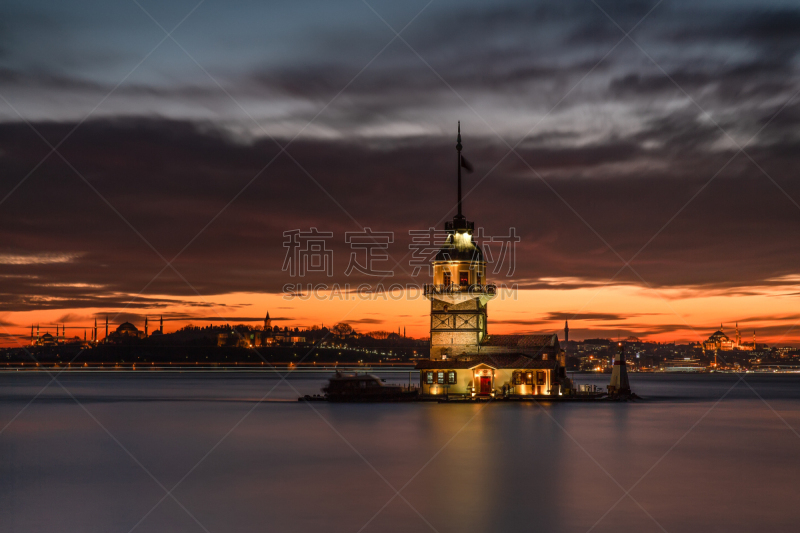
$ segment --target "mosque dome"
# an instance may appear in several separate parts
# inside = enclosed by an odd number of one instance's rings
[[[125,323],[120,324],[116,330],[117,333],[123,335],[138,335],[139,331],[132,323],[128,322],[123,322]]]
[[[723,331],[719,330],[718,330],[712,334],[710,338],[711,339],[721,339],[728,340],[729,338]]]

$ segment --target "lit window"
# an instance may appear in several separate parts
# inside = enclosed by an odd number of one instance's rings
[[[455,371],[448,371],[447,375],[448,383],[452,385],[457,383],[457,376]]]
[[[442,371],[438,372],[437,373],[437,383],[440,384],[444,384],[445,382],[445,373]]]
[[[433,384],[433,372],[426,372],[426,383],[429,384]]]

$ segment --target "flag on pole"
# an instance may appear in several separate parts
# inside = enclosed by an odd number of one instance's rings
[[[471,163],[470,164],[462,154],[461,159],[461,167],[465,169],[466,169],[466,171],[471,173],[474,169]]]

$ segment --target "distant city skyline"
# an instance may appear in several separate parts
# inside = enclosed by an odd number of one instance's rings
[[[669,338],[639,337],[629,331],[617,330],[599,330],[576,327],[573,319],[573,325],[569,326],[569,339],[566,339],[564,323],[560,329],[544,330],[550,333],[555,333],[562,342],[568,341],[582,343],[587,340],[606,339],[613,341],[631,341],[631,339],[646,343],[698,344],[709,351],[708,343],[721,331],[730,339],[729,346],[717,346],[718,349],[729,350],[742,344],[743,349],[750,349],[755,334],[759,344],[771,345],[766,339],[760,337],[757,330],[741,328],[736,322],[731,326],[720,324],[714,328],[707,330],[710,334],[701,340]],[[265,317],[239,316],[196,316],[191,318],[163,317],[163,315],[148,315],[150,319],[149,332],[171,333],[190,325],[202,327],[208,326],[217,327],[225,325],[248,325],[260,330],[265,322]],[[63,338],[65,329],[67,339],[82,338],[83,332],[87,332],[87,339],[92,340],[92,332],[95,327],[94,323],[84,324],[70,322],[46,322],[33,324],[27,328],[28,335],[19,335],[21,340],[35,338],[46,333],[54,334],[52,330],[60,331],[59,338]],[[407,326],[389,324],[384,322],[362,321],[353,322],[341,321],[353,327],[354,332],[364,335],[372,333],[396,333],[413,338],[426,338],[425,331],[420,335],[412,335]],[[115,317],[111,314],[97,317],[97,340],[102,341],[105,337],[106,317],[110,333],[119,326],[130,322],[144,334],[145,316],[126,313]],[[273,315],[269,317],[270,328],[275,328],[305,331],[317,328],[332,328],[337,323],[298,323],[285,317]],[[790,342],[777,342],[774,346],[793,346]],[[700,335],[704,331],[694,327],[693,331]],[[524,331],[515,330],[511,333],[529,333]],[[18,346],[15,342],[10,347]]]

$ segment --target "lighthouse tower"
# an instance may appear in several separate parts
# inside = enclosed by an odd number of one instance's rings
[[[473,241],[474,223],[466,219],[462,212],[461,167],[470,168],[461,155],[462,148],[459,122],[457,142],[457,174],[458,178],[457,213],[452,222],[445,222],[445,229],[448,235],[444,244],[433,261],[433,283],[425,285],[424,293],[431,303],[430,356],[432,360],[440,360],[478,352],[478,346],[487,334],[487,303],[496,295],[496,287],[486,282],[486,265],[481,251]]]
[[[624,343],[619,342],[619,354],[617,358],[614,362],[611,379],[610,383],[608,387],[609,395],[614,396],[629,396],[631,392],[628,376],[625,355],[625,348]]]

